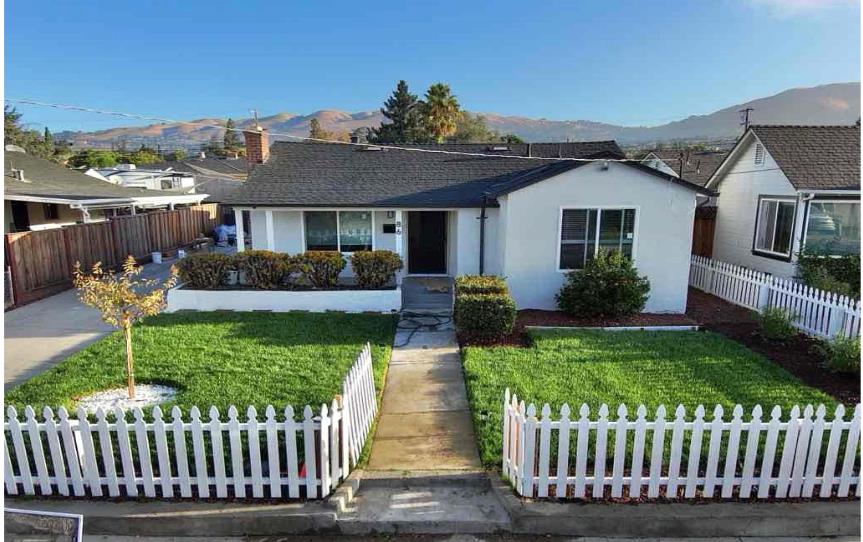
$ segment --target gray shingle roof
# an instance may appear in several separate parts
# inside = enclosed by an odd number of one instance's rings
[[[405,151],[395,149],[373,150],[348,145],[301,142],[275,142],[268,163],[255,167],[243,187],[224,201],[233,205],[415,207],[479,207],[484,192],[499,194],[551,176],[569,168],[577,167],[578,162],[541,162],[519,159],[511,156],[532,156],[580,158],[597,157],[623,157],[623,153],[614,141],[502,145],[475,144],[411,145],[420,148],[475,153],[498,154],[503,157],[481,157]],[[645,167],[650,173],[667,176]]]
[[[728,155],[730,151],[701,151],[697,152],[690,152],[688,155],[684,154],[685,159],[687,155],[689,159],[683,165],[683,178],[701,186],[705,186],[715,171]],[[680,155],[681,151],[676,149],[659,149],[651,152],[676,172],[680,175]]]
[[[750,127],[766,148],[795,188],[799,190],[817,190],[860,189],[860,144],[861,132],[859,126],[803,126],[781,125],[755,125]]]
[[[78,171],[69,169],[53,162],[20,152],[5,151],[4,194],[11,197],[16,195],[73,200],[132,198],[167,196],[179,196],[177,192],[122,187],[84,174]],[[12,174],[12,169],[23,170],[25,181],[15,180]]]

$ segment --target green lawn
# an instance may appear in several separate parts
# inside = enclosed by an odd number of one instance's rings
[[[394,317],[386,315],[329,313],[190,313],[156,315],[135,328],[133,342],[137,383],[168,383],[180,389],[176,403],[186,412],[193,404],[203,409],[215,404],[223,413],[229,405],[236,405],[242,413],[250,403],[261,412],[271,403],[279,413],[288,404],[300,409],[307,404],[318,407],[340,393],[342,380],[366,341],[371,342],[376,383],[380,391],[390,355],[395,323]],[[76,399],[91,392],[125,385],[125,359],[122,335],[116,333],[67,358],[57,366],[6,393],[6,403],[20,407],[30,403],[39,413],[44,405],[74,407]]]
[[[672,418],[674,407],[683,403],[689,415],[697,405],[704,404],[711,420],[714,404],[722,404],[729,416],[734,404],[742,404],[747,415],[756,404],[769,408],[780,404],[784,413],[794,404],[824,404],[833,409],[837,402],[825,393],[805,385],[780,367],[733,341],[709,332],[573,331],[531,331],[534,344],[529,348],[499,347],[467,347],[463,353],[465,375],[482,461],[489,466],[500,465],[503,397],[507,387],[528,403],[534,402],[539,410],[543,403],[550,403],[556,418],[562,404],[569,403],[575,418],[581,403],[590,405],[592,418],[602,403],[608,404],[613,414],[621,403],[627,404],[633,417],[638,405],[644,404],[652,414],[660,404],[666,405]]]

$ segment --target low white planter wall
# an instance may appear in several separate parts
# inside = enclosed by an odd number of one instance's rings
[[[319,291],[251,290],[194,290],[177,287],[168,291],[166,312],[175,312],[181,310],[212,311],[219,310],[248,311],[269,311],[278,312],[301,311],[319,312],[332,311],[357,312],[388,312],[400,310],[402,305],[401,288],[382,290],[341,290]]]

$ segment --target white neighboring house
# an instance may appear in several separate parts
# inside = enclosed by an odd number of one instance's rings
[[[784,277],[795,277],[797,256],[802,249],[837,255],[860,252],[860,126],[782,126],[755,125],[749,128],[708,182],[707,187],[719,192],[713,251],[715,259]]]
[[[308,250],[337,250],[347,254],[362,250],[385,249],[397,252],[407,264],[400,276],[452,276],[481,273],[504,275],[519,308],[556,309],[555,296],[569,271],[579,268],[600,249],[619,250],[632,257],[640,273],[650,278],[652,288],[646,312],[683,313],[686,305],[693,219],[697,202],[713,193],[705,188],[638,163],[601,160],[624,157],[616,142],[521,144],[473,144],[429,145],[424,148],[498,155],[493,157],[475,157],[323,143],[274,143],[271,156],[265,131],[246,132],[247,159],[255,165],[243,187],[227,199],[237,213],[238,238],[244,239],[243,227],[248,226],[252,247],[296,254]],[[592,158],[596,161],[528,160],[524,157],[565,158]]]
[[[4,158],[4,233],[54,228],[74,224],[105,220],[118,214],[135,214],[138,210],[159,209],[170,209],[177,205],[194,205],[206,198],[207,194],[185,194],[169,191],[158,191],[123,187],[104,182],[47,160],[32,156],[13,146],[7,146]]]
[[[195,178],[193,174],[169,169],[165,170],[152,168],[139,168],[132,164],[121,164],[115,167],[107,168],[91,168],[85,171],[87,175],[128,188],[141,188],[149,190],[172,190],[187,193],[195,193]]]

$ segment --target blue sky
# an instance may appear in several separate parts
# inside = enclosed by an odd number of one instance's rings
[[[367,110],[379,107],[399,79],[406,79],[417,94],[436,81],[449,82],[465,109],[555,119],[585,119],[631,125],[658,124],[795,87],[860,80],[860,0],[559,1],[429,2],[238,2],[200,1],[166,2],[7,0],[5,18],[5,97],[28,98],[184,119],[221,116],[245,117],[253,107],[266,116],[278,112],[309,113],[320,109]],[[19,106],[34,127],[88,130],[132,123],[94,115]]]

